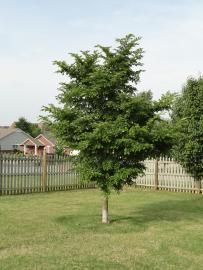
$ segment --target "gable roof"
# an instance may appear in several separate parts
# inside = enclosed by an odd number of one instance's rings
[[[21,129],[20,128],[16,128],[4,126],[2,126],[4,127],[0,126],[0,140],[13,133],[18,132],[25,134],[27,137],[27,138],[35,141],[35,139],[29,134],[25,132]],[[39,140],[38,143],[39,144],[40,144]],[[35,144],[37,141],[36,139],[36,141]]]
[[[52,144],[52,146],[55,146],[55,142],[54,144],[53,140],[50,139],[50,138],[43,134],[39,134],[35,139],[41,142],[40,137],[43,137],[44,139]],[[43,142],[42,141],[42,143],[43,143]]]
[[[0,126],[0,140],[13,133],[18,132],[25,134],[27,137],[28,138],[19,145],[24,145],[24,143],[25,143],[29,140],[34,144],[38,146],[45,146],[45,144],[39,140],[38,141],[38,137],[42,136],[47,140],[54,146],[55,146],[55,141],[48,136],[43,134],[41,134],[35,138],[34,138],[30,135],[22,130],[21,129],[7,126]]]
[[[4,126],[0,126],[0,139],[1,139],[14,132],[17,130],[18,130],[20,129],[15,129],[10,127]]]
[[[20,144],[22,146],[26,144],[26,142],[30,141],[31,142],[35,145],[40,146],[46,146],[39,141],[38,140],[31,137],[31,138],[26,139],[25,141]]]

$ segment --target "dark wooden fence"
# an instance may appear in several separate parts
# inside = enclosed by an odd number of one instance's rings
[[[8,154],[4,154],[0,153],[0,195],[19,194],[27,193],[40,192],[63,190],[76,189],[93,188],[95,187],[94,183],[86,183],[82,182],[79,175],[76,171],[69,157],[63,156],[49,156],[45,155],[41,158],[32,156],[28,157]]]

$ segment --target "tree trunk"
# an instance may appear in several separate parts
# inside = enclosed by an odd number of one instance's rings
[[[105,197],[102,204],[102,222],[103,224],[107,224],[109,223],[108,212],[108,198],[106,195]]]
[[[201,181],[196,179],[194,181],[195,193],[196,193],[200,194],[201,190],[200,191],[201,187]]]

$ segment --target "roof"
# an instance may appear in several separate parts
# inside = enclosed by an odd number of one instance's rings
[[[44,134],[41,134],[35,138],[33,138],[33,137],[22,130],[21,129],[7,126],[0,126],[0,139],[1,139],[11,134],[16,132],[20,132],[26,134],[27,138],[26,140],[21,143],[21,145],[24,145],[25,142],[27,142],[27,140],[30,140],[32,143],[37,145],[38,146],[46,146],[38,140],[38,137],[43,136],[54,145],[54,139],[50,138],[51,137]]]
[[[40,139],[40,137],[44,137],[45,139],[46,140],[52,144],[52,146],[55,146],[55,142],[45,135],[43,134],[39,134],[35,139],[41,142]]]
[[[56,138],[55,138],[53,133],[49,131],[43,131],[41,135],[42,135],[52,143],[55,145],[56,145],[56,140],[57,142]]]
[[[31,138],[26,139],[25,141],[21,143],[21,146],[26,144],[27,141],[31,141],[34,145],[41,146],[46,146],[43,144],[38,140],[31,137]]]
[[[25,142],[29,139],[30,140],[35,144],[38,146],[44,146],[44,144],[43,144],[36,139],[33,138],[33,137],[22,130],[21,129],[5,126],[0,126],[0,139],[1,139],[15,132],[20,132],[26,134],[27,138],[24,142],[21,143],[22,146],[24,143]]]
[[[16,129],[8,127],[9,126],[0,126],[0,139],[16,131]]]

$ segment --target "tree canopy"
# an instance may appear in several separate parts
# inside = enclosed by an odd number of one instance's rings
[[[36,137],[41,133],[41,130],[39,126],[37,125],[39,124],[32,123],[28,121],[23,117],[20,117],[15,123],[15,127],[20,129],[29,134],[33,137],[35,138]]]
[[[77,166],[83,178],[89,181],[95,181],[107,197],[112,188],[119,192],[125,184],[131,184],[136,177],[145,170],[143,162],[146,158],[155,157],[168,151],[171,146],[171,134],[167,122],[162,119],[160,113],[170,108],[171,100],[171,96],[169,93],[164,96],[158,101],[153,101],[151,91],[138,92],[137,87],[142,71],[142,65],[141,60],[143,56],[143,49],[139,47],[140,38],[136,38],[131,33],[123,38],[116,40],[117,44],[117,48],[114,48],[97,45],[93,52],[86,51],[82,51],[78,54],[71,54],[73,61],[69,64],[64,61],[54,61],[58,68],[58,72],[64,75],[68,78],[68,82],[62,82],[57,98],[59,106],[50,105],[43,108],[48,114],[46,120],[55,132],[56,136],[63,140],[66,144],[72,148],[80,151],[76,161]]]
[[[176,130],[176,136],[175,145],[173,151],[174,155],[176,159],[196,180],[200,180],[203,175],[203,77],[196,78],[189,78],[186,83],[182,90],[181,94],[177,97],[172,110],[172,121],[175,126]]]

